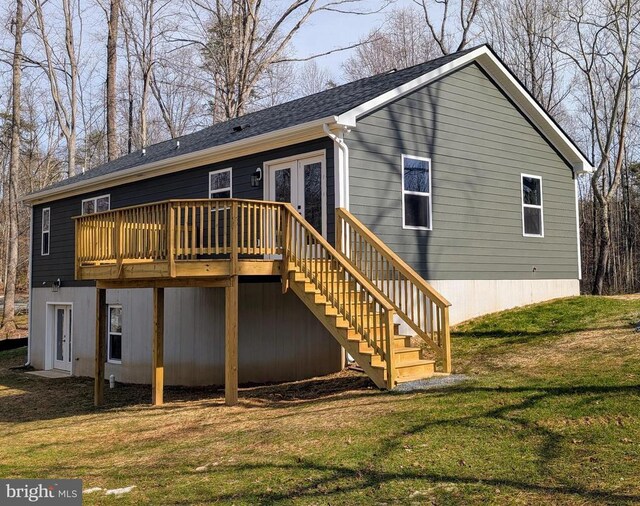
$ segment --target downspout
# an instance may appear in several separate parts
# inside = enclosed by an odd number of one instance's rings
[[[323,129],[326,135],[333,140],[342,155],[341,159],[341,163],[338,163],[338,180],[340,187],[339,187],[337,207],[342,207],[349,210],[349,149],[343,138],[336,135],[331,131],[327,123],[323,123]]]
[[[335,203],[335,207],[340,207],[349,210],[349,149],[343,138],[336,135],[331,131],[327,123],[323,123],[323,129],[326,135],[333,140],[334,144],[338,149],[341,155],[337,161],[337,179],[338,185],[337,198]],[[345,347],[341,347],[341,362],[343,367],[347,367],[356,360],[346,352]]]
[[[33,295],[32,282],[32,268],[33,246],[33,234],[34,210],[32,206],[30,206],[30,221],[29,251],[28,274],[29,291],[28,316],[28,321],[27,352],[27,360],[24,367],[29,367],[31,364],[31,347],[33,327],[32,324],[33,315],[32,306]]]

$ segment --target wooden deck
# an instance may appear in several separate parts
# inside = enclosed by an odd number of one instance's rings
[[[237,276],[281,276],[281,265],[283,232],[282,228],[284,209],[281,204],[265,202],[220,199],[216,200],[174,200],[109,211],[76,218],[76,280],[181,280]]]
[[[398,383],[428,377],[436,371],[436,360],[423,357],[422,348],[412,346],[411,340],[399,334],[395,315],[400,315],[435,354],[444,373],[452,371],[448,313],[450,304],[353,216],[340,208],[336,214],[336,250],[288,203],[227,199],[173,200],[76,217],[76,279],[96,280],[97,292],[96,323],[95,404],[103,403],[104,388],[106,288],[153,288],[152,399],[154,404],[161,404],[164,373],[163,346],[164,320],[164,289],[170,287],[225,287],[225,395],[228,404],[236,404],[238,394],[238,276],[280,276],[283,292],[291,289],[380,388],[393,389]]]

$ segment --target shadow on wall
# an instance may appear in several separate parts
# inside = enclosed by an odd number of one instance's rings
[[[363,151],[372,154],[371,159],[377,159],[389,169],[389,177],[376,183],[386,185],[378,192],[387,202],[393,198],[394,207],[368,203],[365,216],[359,213],[356,205],[352,211],[375,233],[383,238],[394,234],[392,249],[398,248],[401,256],[410,259],[410,264],[426,279],[438,278],[436,261],[451,251],[435,247],[432,240],[447,224],[442,221],[451,212],[444,207],[453,203],[445,195],[455,191],[455,200],[465,200],[465,207],[469,208],[465,214],[466,220],[476,220],[478,215],[473,207],[479,188],[478,179],[471,174],[464,176],[456,174],[456,179],[450,179],[451,171],[445,166],[446,156],[441,156],[438,148],[448,141],[446,133],[442,133],[441,122],[446,121],[443,103],[448,99],[443,97],[445,90],[441,80],[385,106],[384,111],[373,112],[372,116],[381,115],[389,124],[389,128],[397,133],[384,139],[374,135],[363,136],[359,141]],[[401,154],[431,158],[431,184],[432,230],[402,230],[402,175]],[[419,107],[411,107],[419,101],[426,108],[425,112],[418,114]],[[352,165],[352,172],[366,173],[367,167],[361,166],[357,172]],[[353,136],[359,136],[356,130]]]

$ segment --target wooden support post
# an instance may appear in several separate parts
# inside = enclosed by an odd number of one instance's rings
[[[225,288],[225,403],[230,406],[237,404],[238,398],[238,277],[234,275],[231,279],[231,285]]]
[[[443,372],[448,373],[452,373],[451,345],[450,331],[449,312],[449,307],[445,306],[442,310],[442,323],[441,332],[443,333],[442,337],[443,359]]]
[[[95,343],[94,381],[94,405],[99,406],[103,404],[104,398],[104,382],[106,355],[106,290],[97,288],[96,291],[96,320]]]
[[[395,349],[394,342],[395,337],[394,328],[394,316],[395,312],[391,310],[387,310],[386,316],[385,343],[386,347],[385,351],[387,370],[387,389],[392,390],[395,386],[395,377],[396,375],[394,349]]]
[[[157,287],[153,289],[153,328],[152,361],[152,405],[163,405],[164,371],[164,288]]]

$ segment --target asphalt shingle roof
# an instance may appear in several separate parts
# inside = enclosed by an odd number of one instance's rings
[[[342,85],[311,95],[232,119],[184,136],[148,146],[144,157],[139,150],[87,171],[56,183],[44,189],[57,188],[142,165],[222,145],[258,135],[267,133],[330,116],[344,113],[382,94],[446,64],[475,49],[474,47],[398,71],[375,75]],[[245,127],[239,131],[234,131],[234,127]],[[176,143],[179,139],[180,147],[176,150]]]

